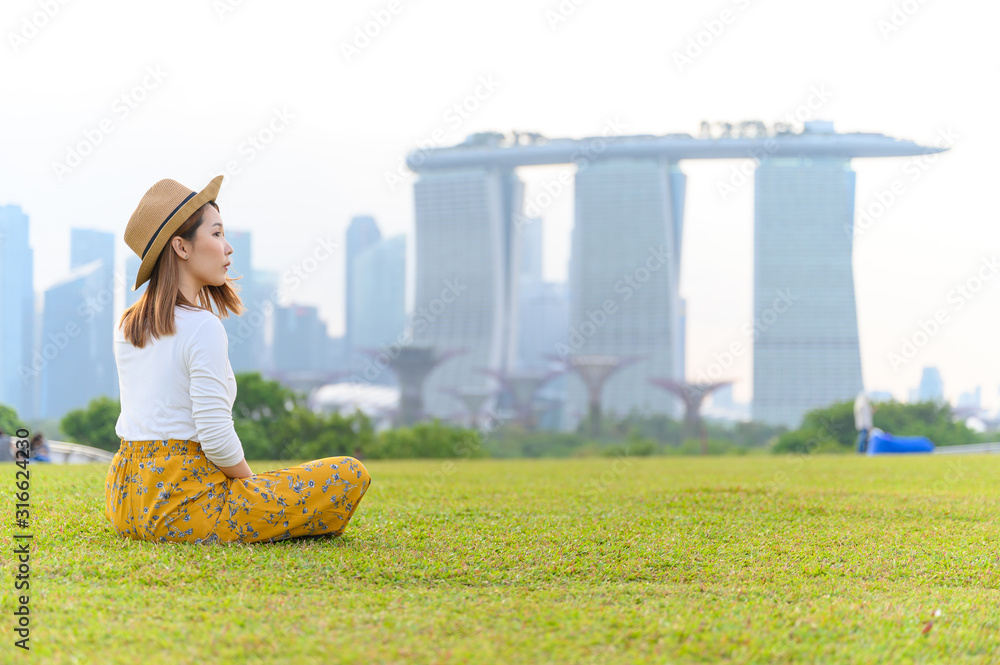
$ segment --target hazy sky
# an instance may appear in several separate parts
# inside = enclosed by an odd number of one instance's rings
[[[865,384],[904,399],[926,364],[941,368],[947,398],[980,384],[986,406],[1000,405],[1000,354],[996,348],[1000,279],[990,261],[1000,253],[996,206],[998,5],[988,2],[743,0],[694,3],[625,0],[472,2],[424,0],[351,3],[186,0],[170,2],[7,0],[0,11],[0,63],[6,99],[0,108],[0,204],[19,204],[31,217],[38,292],[66,275],[70,226],[108,230],[119,238],[119,268],[125,263],[124,226],[145,190],[167,176],[199,190],[219,172],[229,175],[218,200],[227,228],[252,230],[255,266],[281,273],[300,263],[328,235],[339,242],[351,215],[372,213],[386,236],[412,229],[412,174],[390,186],[407,152],[437,136],[448,146],[476,131],[537,131],[551,137],[595,136],[613,121],[635,134],[697,133],[700,121],[782,120],[822,89],[825,99],[811,117],[835,121],[837,131],[873,131],[927,143],[948,140],[954,147],[931,163],[917,165],[904,158],[855,160],[858,212],[897,191],[885,212],[856,239],[854,263]],[[681,291],[688,301],[688,377],[693,378],[736,340],[752,315],[752,182],[723,197],[718,188],[740,161],[686,162],[688,185]],[[287,298],[318,305],[333,334],[342,332],[343,251],[338,252]],[[546,275],[564,278],[572,218],[572,191],[545,210]],[[751,397],[752,353],[737,356],[730,372],[737,400]],[[522,169],[529,196],[561,167]],[[920,324],[936,316],[944,324],[923,337]],[[920,345],[904,355],[904,339]]]

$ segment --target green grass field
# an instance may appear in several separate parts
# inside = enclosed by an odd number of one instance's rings
[[[759,456],[702,458],[618,458],[532,461],[369,462],[374,482],[344,537],[255,545],[156,544],[119,540],[103,516],[105,466],[32,466],[31,653],[13,647],[14,567],[12,557],[14,466],[0,465],[3,553],[0,662],[111,664],[202,663],[1000,663],[1000,457],[922,456],[892,458]],[[254,462],[255,471],[286,466]]]

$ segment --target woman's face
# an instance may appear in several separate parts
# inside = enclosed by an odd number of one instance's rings
[[[209,205],[205,210],[202,222],[196,232],[193,248],[188,245],[188,259],[181,261],[189,278],[196,282],[195,288],[199,289],[205,285],[223,286],[226,282],[228,267],[230,263],[230,256],[233,252],[232,246],[226,241],[221,216],[214,206]]]

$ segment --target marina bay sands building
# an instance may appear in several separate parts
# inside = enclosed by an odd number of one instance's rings
[[[818,158],[778,157],[762,160],[755,173],[754,284],[754,333],[753,419],[798,428],[805,411],[855,396],[863,387],[852,262],[855,177],[848,158],[831,156]]]
[[[434,372],[425,385],[424,408],[433,415],[445,415],[452,400],[441,390],[485,387],[489,379],[483,369],[505,370],[511,368],[516,354],[519,270],[517,232],[513,215],[521,209],[523,185],[512,169],[474,167],[428,172],[415,183],[416,233],[416,279],[415,310],[412,323],[414,345],[435,347],[441,351],[462,351]]]
[[[829,122],[807,122],[802,133],[752,122],[718,136],[679,134],[550,139],[534,134],[475,133],[459,145],[411,152],[406,163],[419,177],[414,186],[416,238],[416,308],[412,325],[414,344],[464,352],[430,375],[424,400],[428,413],[445,416],[455,405],[441,390],[488,387],[487,369],[501,373],[517,370],[518,226],[526,222],[522,211],[524,187],[516,168],[530,165],[575,164],[574,223],[570,277],[570,329],[566,342],[551,349],[554,359],[576,354],[608,354],[635,359],[609,380],[604,390],[604,411],[680,414],[679,403],[651,386],[650,379],[685,380],[683,306],[679,288],[686,180],[680,162],[689,159],[755,159],[754,334],[754,420],[796,426],[805,410],[853,397],[862,386],[852,266],[854,175],[851,158],[919,155],[944,150],[872,133],[835,133]],[[583,413],[587,396],[579,381],[569,381],[568,411]]]
[[[603,391],[603,410],[624,415],[634,408],[642,412],[679,414],[679,407],[667,392],[651,389],[650,378],[682,376],[683,356],[680,301],[678,292],[685,180],[676,163],[665,159],[638,159],[620,158],[595,161],[577,173],[575,184],[575,219],[572,241],[572,267],[570,277],[570,339],[552,352],[561,357],[574,353],[640,356],[642,361],[628,365],[610,378]],[[587,400],[585,386],[577,380],[567,384],[569,405],[581,412]]]

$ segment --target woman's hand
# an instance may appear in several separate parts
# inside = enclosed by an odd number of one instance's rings
[[[244,458],[241,462],[235,465],[226,467],[218,466],[218,467],[227,477],[234,478],[246,478],[252,476],[253,474]]]

